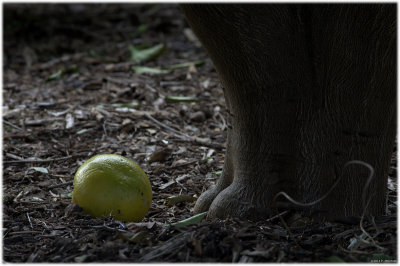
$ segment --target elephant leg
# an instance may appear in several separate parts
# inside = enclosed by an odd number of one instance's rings
[[[216,186],[201,196],[196,206],[196,211],[203,211],[209,208],[208,217],[222,217],[230,216],[260,218],[271,214],[275,196],[283,191],[299,202],[312,202],[324,197],[337,181],[337,187],[323,200],[310,206],[310,210],[320,211],[322,217],[330,219],[352,216],[361,216],[364,212],[375,215],[382,214],[385,202],[385,193],[389,163],[395,136],[396,100],[396,5],[386,4],[319,5],[301,4],[256,5],[252,4],[221,4],[217,5],[183,5],[182,9],[191,26],[210,56],[225,89],[224,96],[231,114],[232,128],[229,132],[224,173]],[[364,193],[364,186],[370,173],[364,166],[355,164],[345,167],[347,163],[354,160],[364,161],[374,168],[375,176]],[[367,207],[362,198],[369,198]],[[279,201],[287,201],[280,196]]]
[[[230,143],[230,135],[228,132],[228,137],[227,144],[228,142],[225,158],[223,170],[221,175],[218,180],[216,185],[213,185],[208,188],[208,190],[201,194],[199,198],[196,202],[194,209],[194,211],[198,213],[207,211],[214,200],[218,194],[232,183],[233,177],[233,167],[231,158],[233,155],[230,150],[231,150],[229,143]]]

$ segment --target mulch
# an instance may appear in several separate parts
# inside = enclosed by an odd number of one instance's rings
[[[284,211],[282,217],[287,225],[277,216],[257,222],[234,219],[206,221],[197,224],[177,228],[171,224],[193,216],[192,210],[196,199],[207,187],[216,181],[223,167],[226,133],[226,112],[223,94],[216,72],[206,54],[193,35],[176,5],[154,4],[73,4],[4,4],[3,97],[3,261],[10,262],[343,262],[397,262],[397,198],[396,153],[394,152],[388,186],[388,202],[387,215],[355,224],[314,222],[294,212]],[[126,223],[115,220],[111,217],[95,218],[86,214],[77,206],[71,203],[72,181],[77,168],[94,154],[119,154],[136,161],[148,175],[153,189],[153,201],[149,212],[141,223]],[[140,63],[132,61],[129,46],[156,45],[161,43],[168,47],[167,52],[152,60]],[[176,64],[201,61],[201,63],[171,70],[167,73],[135,73],[131,66],[143,66],[160,69]]]

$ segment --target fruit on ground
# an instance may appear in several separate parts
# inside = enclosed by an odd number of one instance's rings
[[[111,215],[118,220],[129,222],[138,222],[142,220],[147,213],[150,207],[152,199],[152,193],[150,181],[144,171],[133,161],[122,156],[113,154],[104,154],[94,156],[85,162],[77,171],[74,178],[74,188],[72,202],[79,205],[86,213],[96,217],[103,217]]]

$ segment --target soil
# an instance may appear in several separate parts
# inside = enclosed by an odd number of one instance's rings
[[[3,95],[3,261],[10,262],[327,262],[397,262],[397,195],[396,156],[394,152],[388,186],[388,202],[387,215],[373,219],[366,217],[362,222],[322,223],[301,216],[298,212],[286,211],[269,219],[255,222],[235,219],[204,221],[181,227],[172,224],[193,216],[192,210],[196,199],[205,189],[216,181],[221,172],[224,159],[226,132],[226,110],[222,91],[213,65],[193,35],[176,5],[152,4],[70,4],[4,4]],[[71,203],[74,173],[81,164],[95,154],[121,154],[137,162],[149,176],[153,191],[153,201],[149,212],[141,223],[116,221],[112,217],[94,218],[84,213],[78,206]],[[168,51],[146,61],[134,61],[130,47],[142,48],[165,44]],[[154,68],[163,73],[136,73],[133,66]],[[169,66],[188,62],[197,62],[173,69]]]

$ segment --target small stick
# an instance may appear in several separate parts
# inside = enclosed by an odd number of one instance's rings
[[[8,234],[9,236],[13,235],[22,234],[39,234],[43,232],[39,231],[15,231],[17,232],[12,232]]]
[[[5,156],[12,159],[18,160],[22,160],[23,158],[19,156],[9,153],[6,153]]]
[[[4,140],[11,139],[26,138],[32,136],[32,134],[28,133],[18,133],[16,134],[7,134],[3,135]]]
[[[180,141],[188,141],[194,144],[200,145],[204,146],[218,149],[222,149],[226,147],[218,143],[208,143],[208,142],[201,139],[202,138],[194,137],[190,136],[184,133],[182,133],[162,123],[153,117],[148,113],[143,111],[143,115],[147,118],[152,121],[156,124],[168,130],[174,134],[178,139]]]
[[[181,138],[187,139],[191,139],[191,137],[172,128],[162,123],[156,119],[146,112],[143,112],[144,116],[152,121],[158,125],[165,128],[166,129],[170,131],[175,134],[176,137]]]
[[[53,59],[45,63],[39,64],[32,66],[32,69],[37,69],[42,70],[50,68],[56,64],[63,62],[67,62],[71,60],[72,60],[72,56],[71,56],[65,55],[67,56],[61,56],[63,57]],[[80,54],[83,55],[83,53]]]
[[[173,139],[169,139],[171,140],[179,142],[189,142],[194,145],[196,145],[208,147],[220,150],[222,150],[226,148],[224,144],[217,143],[213,142],[207,142],[195,137],[196,138],[185,139],[181,138]]]
[[[53,174],[49,173],[50,176],[55,177],[66,178],[71,177],[67,175]]]
[[[5,120],[3,120],[3,123],[9,126],[19,130],[22,131],[23,129]]]
[[[70,159],[75,157],[78,155],[73,155],[69,156],[63,157],[51,159],[31,159],[17,160],[7,161],[3,161],[3,164],[23,163],[47,163],[57,161],[61,161]]]
[[[31,221],[31,219],[28,212],[27,211],[26,215],[30,224],[31,229],[33,229],[33,225]]]
[[[48,189],[51,189],[64,186],[71,185],[73,184],[73,181],[66,181],[68,182],[64,182],[59,184],[53,185],[48,187]]]
[[[283,215],[287,214],[289,211],[284,211],[266,220],[268,222],[270,222],[276,219],[277,218],[278,218]]]
[[[189,165],[195,163],[199,162],[197,161],[199,160],[194,160],[187,162],[177,165],[168,167],[168,169],[172,169],[180,167]]]

